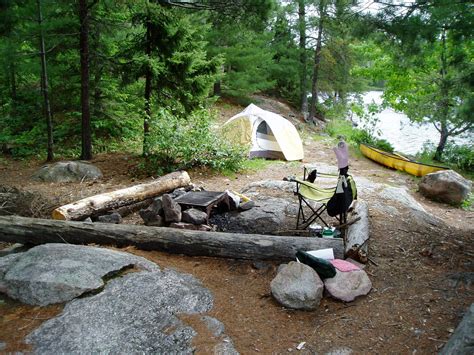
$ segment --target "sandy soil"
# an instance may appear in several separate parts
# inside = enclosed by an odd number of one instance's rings
[[[364,196],[369,204],[371,229],[370,256],[373,262],[368,264],[365,269],[373,282],[373,289],[369,295],[350,303],[342,303],[325,297],[317,311],[309,312],[288,310],[276,303],[270,295],[270,282],[276,274],[277,264],[268,263],[267,268],[259,269],[251,262],[243,261],[167,254],[160,252],[146,252],[127,247],[123,250],[143,256],[162,266],[193,274],[211,290],[215,298],[215,305],[210,314],[223,322],[238,351],[242,353],[277,353],[298,352],[295,347],[302,342],[307,342],[300,353],[322,353],[346,347],[357,354],[372,353],[432,354],[442,347],[452,333],[467,308],[474,300],[472,285],[474,266],[473,231],[474,213],[426,200],[416,192],[417,180],[409,176],[386,169],[360,156],[352,155],[351,172],[356,177],[364,177],[374,182],[407,187],[427,211],[445,221],[446,225],[428,227],[415,221],[407,210],[400,209],[401,216],[390,215],[375,208],[371,195]],[[42,163],[31,161],[0,160],[0,184],[14,186],[41,194],[57,205],[101,192],[110,191],[147,180],[135,177],[136,158],[123,154],[98,155],[93,161],[104,173],[104,180],[92,183],[72,184],[51,184],[31,182],[28,178]],[[312,134],[304,133],[306,158],[303,162],[274,162],[261,171],[239,173],[231,177],[222,176],[204,171],[190,171],[192,181],[210,190],[232,189],[238,191],[251,182],[267,179],[279,180],[288,175],[302,176],[302,164],[335,165],[335,158],[330,149],[333,142],[328,139],[313,139]],[[42,308],[22,305],[4,297],[0,302],[0,340],[6,343],[5,351],[27,351],[28,347],[21,340],[42,322],[60,312],[61,305]],[[209,353],[213,340],[202,336],[195,343],[198,353]],[[239,112],[234,107],[228,106],[227,111]]]

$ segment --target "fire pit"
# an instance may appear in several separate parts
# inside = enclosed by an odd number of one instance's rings
[[[221,203],[225,204],[229,210],[229,203],[228,196],[226,192],[200,191],[193,191],[185,194],[175,199],[175,203],[176,202],[181,205],[182,209],[195,208],[202,210],[206,212],[209,218],[212,208],[217,205]]]

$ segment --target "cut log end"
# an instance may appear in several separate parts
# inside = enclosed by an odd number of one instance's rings
[[[52,214],[52,218],[56,220],[67,220],[67,218],[65,214],[58,209],[60,208],[53,210]]]

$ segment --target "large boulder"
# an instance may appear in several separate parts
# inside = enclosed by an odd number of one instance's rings
[[[474,354],[474,303],[469,308],[453,334],[448,341],[444,346],[439,353],[441,355],[452,355],[450,354],[463,355]]]
[[[66,305],[61,315],[46,322],[27,336],[26,342],[32,345],[33,352],[49,354],[94,353],[141,354],[193,354],[195,349],[191,342],[198,332],[185,323],[186,315],[194,315],[208,312],[213,307],[213,298],[209,290],[203,287],[201,283],[191,275],[181,274],[172,270],[165,271],[129,273],[122,277],[112,279],[105,287],[103,291],[93,296],[76,299]]]
[[[271,291],[274,298],[281,304],[286,307],[294,309],[313,310],[317,308],[322,298],[324,287],[323,283],[316,272],[310,267],[304,264],[296,262],[291,262],[281,269],[271,283]]]
[[[233,211],[222,214],[213,215],[210,220],[211,223],[217,225],[219,231],[255,234],[270,234],[277,231],[294,228],[298,205],[285,199],[279,198],[265,197],[261,196],[258,200],[255,201],[255,205],[252,209],[240,212]]]
[[[58,183],[67,182],[77,182],[87,180],[92,180],[101,179],[103,175],[100,169],[88,162],[82,161],[65,161],[52,164],[45,165],[33,174],[32,179],[45,182],[54,182]]]
[[[15,299],[27,304],[44,306],[49,304],[65,302],[73,299],[87,292],[100,289],[104,286],[103,277],[112,275],[128,267],[137,266],[142,269],[151,271],[159,269],[157,265],[143,258],[126,253],[102,248],[65,244],[46,244],[32,248],[26,252],[10,255],[0,258],[0,291]]]
[[[357,297],[368,294],[372,288],[372,284],[365,271],[361,270],[345,272],[340,271],[336,269],[336,275],[332,278],[328,278],[324,280],[324,286],[327,292],[334,298],[346,302],[351,302]]]
[[[454,171],[450,170],[445,170],[425,175],[421,180],[419,184],[419,190],[425,197],[450,204],[460,204],[470,194],[472,187],[472,183]]]

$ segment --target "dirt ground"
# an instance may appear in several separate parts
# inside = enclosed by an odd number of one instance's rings
[[[450,206],[429,201],[420,196],[416,191],[417,180],[407,175],[386,169],[362,157],[353,154],[351,161],[351,172],[355,177],[362,176],[375,182],[407,187],[427,211],[445,221],[446,225],[427,227],[413,219],[409,211],[403,210],[400,216],[388,215],[373,207],[372,200],[368,200],[371,224],[369,254],[372,261],[365,268],[373,284],[373,290],[366,296],[349,303],[344,303],[325,297],[317,310],[312,312],[288,310],[276,303],[270,294],[270,282],[276,274],[277,264],[267,263],[267,268],[258,268],[252,262],[235,260],[165,254],[161,252],[145,252],[128,247],[123,250],[145,257],[161,266],[192,274],[211,290],[215,298],[214,308],[209,314],[223,322],[238,351],[242,353],[325,353],[335,349],[350,348],[356,354],[376,353],[427,354],[436,353],[449,338],[469,305],[474,302],[472,286],[474,267],[473,233],[474,213]],[[150,180],[137,178],[135,172],[137,158],[124,154],[98,155],[92,162],[104,172],[104,179],[99,182],[54,184],[32,182],[29,178],[42,162],[26,161],[0,160],[0,185],[13,186],[43,195],[53,204],[59,205],[91,195]],[[274,162],[258,172],[247,171],[229,177],[198,170],[189,172],[193,182],[210,190],[232,189],[238,191],[251,182],[267,179],[279,180],[288,175],[302,175],[302,165],[306,163],[335,165],[335,158],[330,148],[332,142],[328,139],[313,139],[309,133],[303,136],[306,157],[303,162]],[[63,306],[29,307],[3,297],[0,301],[0,341],[6,342],[5,352],[28,351],[28,346],[23,343],[23,338],[44,321],[59,313]],[[195,341],[197,353],[209,353],[212,340],[202,336]],[[302,350],[295,349],[302,342],[306,342]]]

